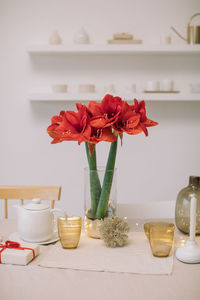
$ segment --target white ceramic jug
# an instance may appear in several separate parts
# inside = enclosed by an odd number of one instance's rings
[[[50,209],[48,205],[41,203],[40,199],[36,198],[26,205],[21,206],[17,206],[18,224],[18,231],[20,238],[25,241],[34,243],[47,241],[51,239],[55,236],[57,229],[55,225],[54,217],[53,212],[62,212],[65,214],[63,210],[59,209]]]

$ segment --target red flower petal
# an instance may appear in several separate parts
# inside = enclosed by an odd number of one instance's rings
[[[102,113],[101,104],[94,101],[90,101],[89,104],[88,108],[89,112],[93,115],[91,116],[98,116],[102,115]]]
[[[140,115],[133,111],[132,108],[127,102],[123,101],[121,112],[118,119],[114,125],[113,126],[113,127],[116,132],[121,133],[125,132],[129,134],[135,134],[134,128],[139,124],[140,119]]]
[[[91,125],[92,127],[101,128],[109,127],[115,123],[118,118],[121,111],[122,101],[120,97],[114,97],[110,95],[105,95],[101,103],[97,103],[93,101],[90,102],[89,106],[89,110],[91,114]]]
[[[92,133],[90,138],[90,142],[95,144],[100,142],[103,141],[109,142],[113,142],[117,140],[117,136],[112,132],[112,128],[110,127],[108,128],[100,128],[98,129],[92,128]]]
[[[54,139],[51,143],[55,143],[65,141],[78,141],[79,144],[84,141],[89,141],[91,135],[91,131],[90,120],[87,109],[86,107],[80,104],[81,105],[77,105],[78,111],[79,112],[69,111],[61,111],[59,116],[54,116],[51,121],[56,122],[49,126],[47,130],[50,136]]]

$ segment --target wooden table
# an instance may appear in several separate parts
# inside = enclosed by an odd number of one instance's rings
[[[181,263],[174,258],[174,269],[172,275],[145,275],[127,274],[100,272],[78,271],[65,269],[45,268],[37,266],[35,261],[26,266],[8,265],[0,264],[0,300],[22,299],[27,300],[37,299],[41,300],[62,299],[69,299],[74,300],[78,299],[97,300],[121,300],[125,299],[129,300],[170,300],[200,300],[200,264],[189,265]],[[16,230],[16,220],[8,220],[0,220],[0,233],[5,237]],[[50,246],[41,246],[41,255],[45,255]]]

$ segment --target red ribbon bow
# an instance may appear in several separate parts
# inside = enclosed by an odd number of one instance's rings
[[[35,257],[35,253],[34,249],[26,247],[21,247],[19,243],[18,242],[10,241],[6,241],[5,244],[0,243],[0,248],[3,248],[0,251],[0,265],[1,263],[1,253],[7,248],[21,250],[31,250],[33,253],[33,257],[32,261]]]

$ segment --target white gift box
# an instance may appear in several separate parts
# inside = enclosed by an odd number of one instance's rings
[[[11,264],[22,265],[26,265],[31,261],[33,260],[33,253],[32,248],[34,250],[35,256],[39,255],[40,249],[39,245],[27,243],[20,243],[20,247],[31,248],[32,249],[24,249],[5,248],[0,254],[1,256],[1,263],[4,264]],[[0,250],[2,249],[0,246]]]

